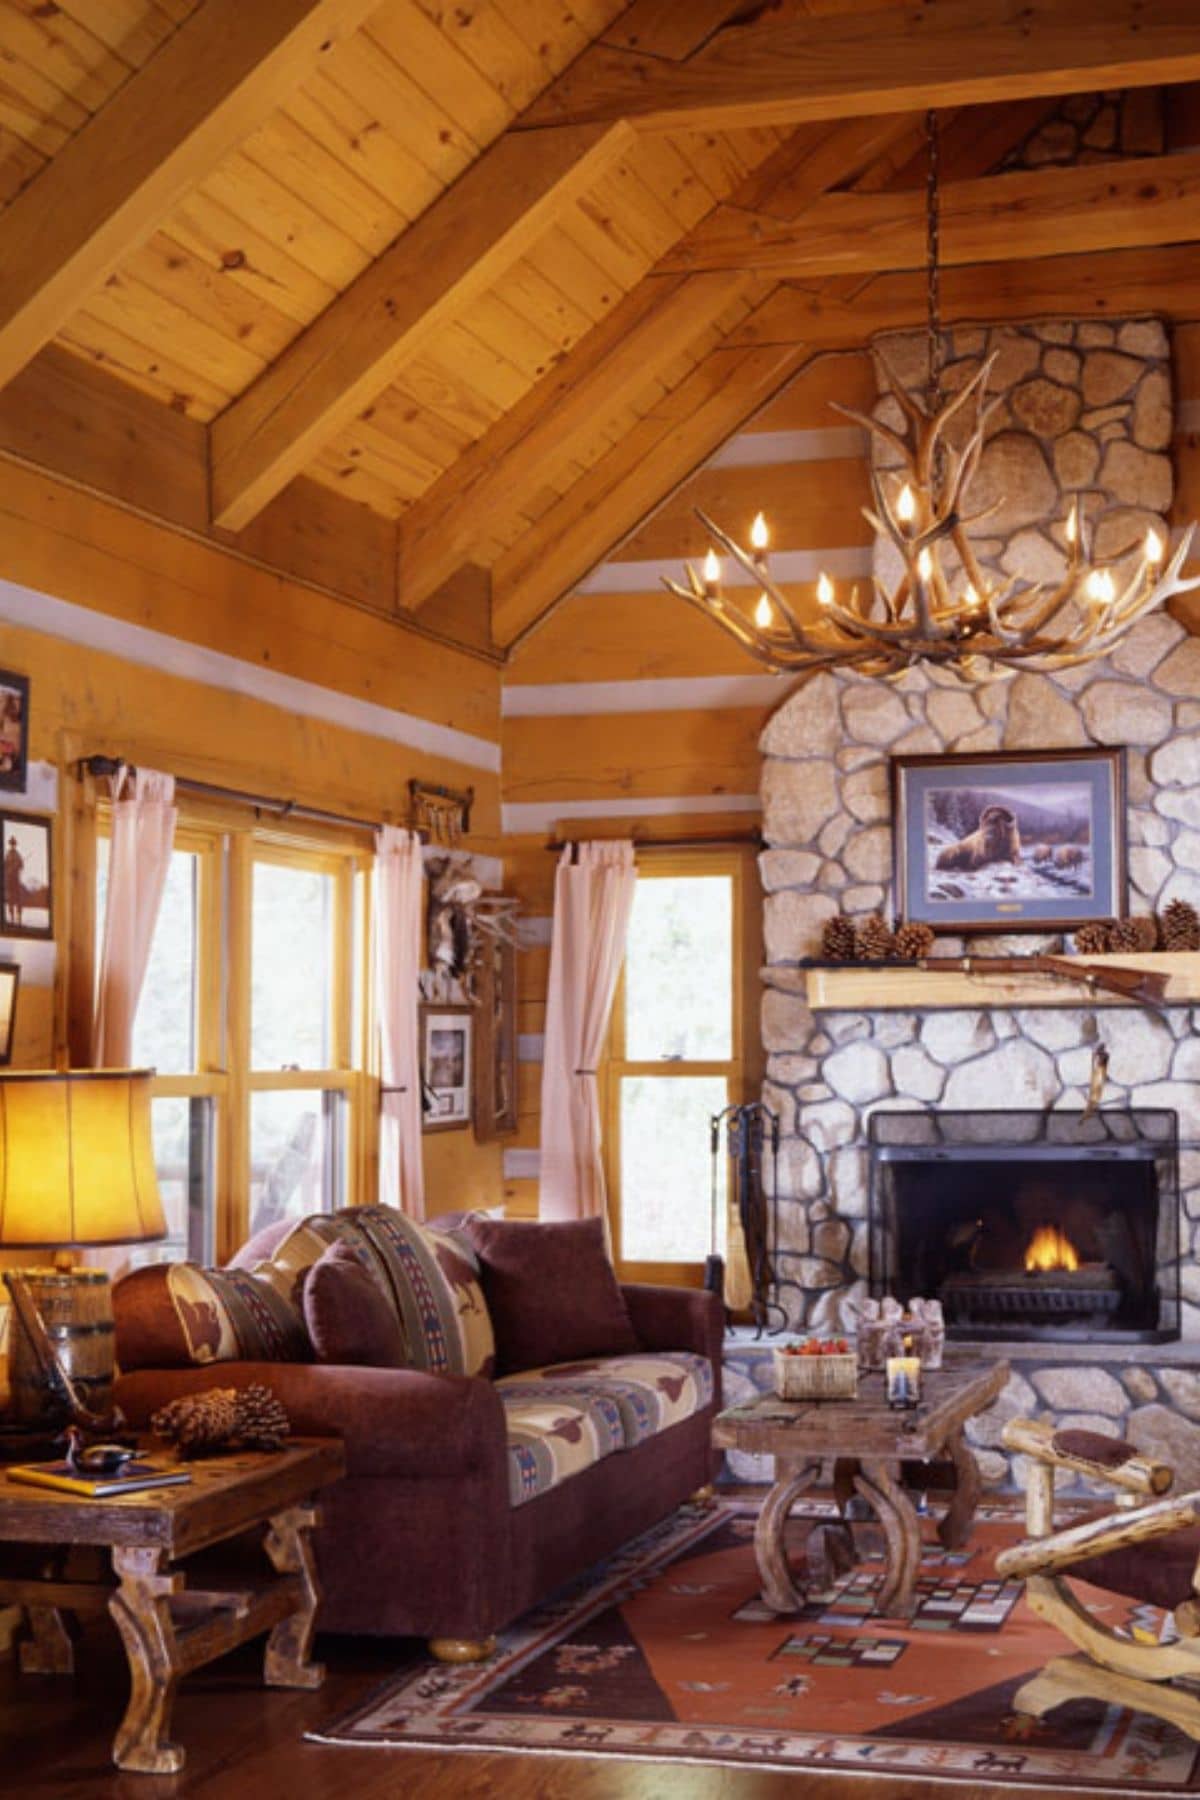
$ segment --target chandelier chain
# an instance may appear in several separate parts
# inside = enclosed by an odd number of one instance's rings
[[[926,197],[927,253],[928,388],[928,407],[931,414],[940,410],[943,400],[942,374],[944,363],[944,348],[940,302],[940,130],[936,111],[930,107],[926,114],[927,162]]]

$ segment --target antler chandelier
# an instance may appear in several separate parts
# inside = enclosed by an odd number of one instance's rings
[[[1200,578],[1181,578],[1197,526],[1191,525],[1168,561],[1160,534],[1148,530],[1136,568],[1120,582],[1113,566],[1087,564],[1084,523],[1073,503],[1065,520],[1066,570],[1057,585],[989,575],[978,562],[968,532],[1002,506],[1002,499],[973,514],[964,513],[964,497],[979,464],[988,420],[999,402],[985,399],[995,352],[957,393],[944,399],[940,382],[943,348],[938,285],[938,141],[935,115],[930,111],[927,197],[929,389],[926,405],[914,398],[878,349],[884,378],[903,415],[903,430],[843,406],[834,409],[862,426],[899,461],[893,473],[870,470],[874,504],[862,513],[879,537],[894,546],[902,571],[890,587],[876,574],[865,589],[854,585],[844,601],[824,572],[816,582],[817,618],[806,624],[769,570],[767,521],[761,511],[753,522],[747,549],[698,508],[697,516],[713,539],[751,578],[760,591],[752,615],[724,594],[718,551],[710,546],[700,573],[685,563],[687,585],[664,576],[664,586],[717,622],[772,672],[805,672],[837,666],[869,676],[895,677],[922,661],[949,666],[969,682],[998,678],[1025,666],[1048,672],[1091,661],[1110,652],[1139,619],[1174,595],[1200,587]],[[959,419],[971,420],[960,449],[951,444],[949,427]]]

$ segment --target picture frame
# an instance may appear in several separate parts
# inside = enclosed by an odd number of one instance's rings
[[[953,934],[1071,930],[1086,922],[1122,917],[1126,909],[1127,881],[1125,752],[1120,747],[1084,749],[901,756],[891,758],[895,908],[901,917]]]
[[[421,1086],[423,1130],[427,1132],[466,1128],[472,1121],[474,1027],[474,1008],[467,1004],[425,1004],[420,1007]]]
[[[0,1065],[6,1066],[11,1063],[13,1047],[16,1011],[20,977],[20,965],[14,962],[0,961]]]
[[[29,719],[30,680],[27,676],[11,671],[0,670],[0,791],[24,793],[26,787]]]
[[[516,949],[510,942],[497,938],[484,942],[476,971],[476,1036],[474,1062],[474,1132],[477,1142],[488,1143],[513,1135],[518,1129],[516,1015]]]
[[[53,899],[53,819],[51,815],[3,810],[0,814],[0,840],[2,857],[0,887],[0,939],[52,939],[54,934]]]

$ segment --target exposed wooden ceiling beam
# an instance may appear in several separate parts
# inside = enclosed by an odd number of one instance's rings
[[[1024,259],[1200,240],[1200,151],[1182,155],[1009,173],[943,185],[940,198],[940,260],[944,266],[1010,261],[1016,248]],[[873,194],[841,193],[826,195],[793,223],[723,204],[662,261],[673,271],[737,269],[788,278],[922,268],[926,254],[925,196],[922,192]]]
[[[675,63],[628,47],[617,32],[598,41],[522,116],[520,128],[627,118],[646,130],[731,129],[1090,90],[1187,81],[1200,76],[1200,21],[1194,0],[941,0],[934,6],[914,1],[875,13],[794,18],[786,23],[755,13],[715,31],[688,57]]]
[[[651,273],[534,388],[458,459],[402,517],[400,524],[400,583],[404,604],[415,610],[423,606],[490,531],[498,515],[519,512],[527,499],[544,485],[547,470],[570,460],[579,444],[594,435],[597,424],[619,412],[716,319],[739,294],[751,291],[752,278],[730,274],[687,280]],[[833,128],[803,127],[737,190],[748,202],[768,201],[789,219],[837,181],[850,178],[878,157],[908,128],[903,116],[884,120],[854,120]]]
[[[151,58],[61,150],[0,216],[0,385],[7,383],[55,335],[66,320],[130,251],[146,239],[188,190],[262,121],[377,8],[378,0],[273,0],[270,5],[237,0],[205,0]]]
[[[363,410],[427,344],[453,314],[486,289],[542,235],[557,214],[593,185],[629,147],[633,136],[627,126],[574,127],[533,137],[504,135],[477,159],[458,181],[424,213],[214,422],[211,431],[213,514],[216,524],[241,529],[310,461],[320,447]]]
[[[502,646],[510,646],[702,465],[718,446],[747,423],[801,368],[810,354],[805,346],[793,344],[750,353],[719,348],[708,355],[651,413],[557,502],[493,568],[493,636]]]
[[[1061,317],[1099,319],[1158,314],[1177,321],[1200,319],[1200,244],[1157,249],[1152,260],[1137,249],[946,269],[941,280],[941,309],[944,322],[953,324]],[[876,332],[922,326],[927,316],[926,282],[922,273],[879,275],[851,290],[831,280],[782,284],[727,340],[728,345],[806,344],[828,348],[860,347]]]

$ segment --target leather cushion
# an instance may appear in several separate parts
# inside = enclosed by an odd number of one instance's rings
[[[469,1221],[465,1230],[479,1258],[484,1293],[495,1333],[497,1370],[502,1375],[596,1356],[630,1354],[640,1346],[605,1246],[603,1223],[599,1218],[546,1224],[480,1219]]]
[[[1192,1526],[1145,1543],[1132,1545],[1075,1563],[1064,1572],[1071,1578],[1168,1610],[1195,1596],[1192,1577],[1200,1552],[1200,1526]]]

